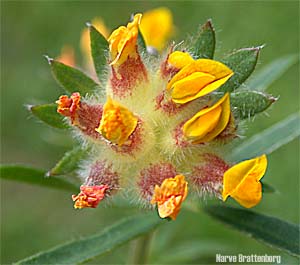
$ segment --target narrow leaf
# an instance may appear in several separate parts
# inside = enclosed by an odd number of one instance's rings
[[[231,245],[230,247],[224,242],[220,243],[215,240],[190,240],[192,241],[180,243],[176,246],[172,246],[170,249],[166,249],[162,250],[154,255],[151,261],[156,264],[187,264],[187,262],[196,261],[194,260],[198,258],[202,258],[213,255],[214,259],[216,254],[216,249],[223,254],[228,253],[233,250]]]
[[[74,172],[75,170],[79,168],[79,163],[87,154],[87,149],[83,149],[80,145],[68,152],[66,152],[62,159],[50,170],[47,175],[51,176],[60,175],[66,175],[66,174]]]
[[[89,24],[88,23],[90,34],[90,38],[91,52],[95,69],[95,70],[100,81],[103,77],[103,75],[107,66],[107,59],[108,53],[107,55],[109,48],[108,43],[104,36],[100,33],[99,33],[95,27]]]
[[[276,189],[274,187],[267,183],[265,183],[261,181],[262,187],[262,192],[265,193],[272,193],[276,192]]]
[[[57,112],[57,105],[53,103],[54,104],[49,104],[30,106],[28,108],[30,112],[36,117],[47,124],[51,126],[56,128],[63,129],[69,128],[69,127],[64,121],[64,117],[58,113]]]
[[[37,169],[25,166],[19,165],[0,165],[0,175],[2,179],[24,182],[30,184],[42,186],[52,188],[65,190],[74,192],[78,189],[75,185],[63,179],[53,177],[49,178],[50,177],[46,177],[46,170]]]
[[[297,62],[298,62],[299,58],[297,54],[293,54],[291,55],[287,55],[275,60],[269,64],[267,65],[261,70],[251,79],[247,85],[248,90],[258,90],[263,91],[267,89],[272,83],[278,79],[292,66]]]
[[[147,51],[147,48],[145,40],[140,30],[139,30],[138,34],[138,38],[137,40],[139,51],[142,53]]]
[[[75,240],[47,251],[39,253],[33,256],[18,262],[15,264],[76,264],[84,262],[96,257],[104,254],[137,237],[147,233],[163,222],[156,214],[152,213],[134,216],[124,219],[120,222],[97,234],[77,240]]]
[[[230,153],[228,159],[234,161],[238,161],[242,159],[252,158],[258,156],[262,154],[269,154],[271,153],[285,144],[288,143],[300,135],[300,117],[298,113],[295,113],[283,120],[243,142]]]
[[[91,94],[93,93],[95,89],[99,89],[99,87],[97,83],[82,72],[79,70],[72,67],[66,65],[62,63],[49,58],[47,58],[49,63],[50,64],[53,75],[57,81],[66,91],[71,93],[76,92],[78,92],[83,96],[87,94]]]
[[[195,59],[204,58],[213,58],[214,53],[215,49],[215,32],[212,23],[213,22],[209,19],[205,24],[201,26],[200,30],[193,45],[193,56]]]
[[[237,229],[242,232],[247,233],[249,236],[261,241],[271,246],[282,250],[287,252],[292,255],[300,255],[299,240],[300,235],[300,231],[299,226],[276,218],[264,215],[247,210],[223,206],[216,206],[211,206],[205,207],[205,211],[214,218],[227,224]]]
[[[262,47],[257,47],[253,48],[246,48],[238,50],[228,56],[222,60],[223,63],[233,70],[234,74],[219,90],[225,92],[231,92],[238,88],[251,74],[254,70],[257,63],[258,56],[260,51]]]
[[[264,93],[255,91],[239,91],[241,92],[237,92],[231,93],[230,97],[231,105],[234,109],[234,113],[239,119],[243,119],[251,117],[267,109],[270,105],[276,101],[276,98],[273,97]]]

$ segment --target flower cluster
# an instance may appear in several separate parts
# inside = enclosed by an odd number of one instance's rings
[[[213,60],[211,56],[201,54],[201,43],[205,41],[206,35],[201,36],[201,42],[196,43],[199,49],[195,52],[195,47],[191,47],[172,44],[164,51],[167,41],[174,32],[171,12],[164,7],[141,14],[135,14],[127,26],[121,26],[109,34],[102,21],[96,21],[84,31],[81,43],[85,54],[89,54],[88,64],[94,61],[95,67],[99,63],[93,54],[106,51],[97,51],[97,46],[89,36],[89,31],[98,29],[97,34],[106,40],[108,52],[104,74],[92,70],[91,75],[95,81],[99,85],[92,94],[80,94],[74,86],[74,92],[70,97],[65,95],[59,98],[57,112],[66,117],[74,130],[74,134],[82,140],[84,144],[90,147],[88,157],[81,165],[81,169],[78,173],[83,180],[80,193],[72,196],[75,208],[96,207],[103,200],[107,200],[115,194],[122,193],[127,197],[131,194],[145,205],[155,205],[161,218],[176,219],[182,205],[190,193],[197,197],[207,194],[226,199],[230,196],[243,206],[249,208],[258,204],[262,196],[262,186],[260,182],[267,168],[267,157],[263,155],[237,163],[227,162],[223,147],[238,138],[238,130],[241,119],[237,114],[237,107],[231,103],[232,96],[231,91],[222,89],[232,80],[239,77],[230,63]],[[70,53],[61,55],[58,60],[66,64],[73,65],[74,61]],[[202,27],[202,31],[214,32],[209,21]]]

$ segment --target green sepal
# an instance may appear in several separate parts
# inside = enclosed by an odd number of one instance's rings
[[[214,54],[215,48],[215,32],[212,23],[213,22],[209,19],[204,25],[202,25],[195,41],[192,45],[192,51],[193,57],[194,59],[205,58],[212,59]]]
[[[223,85],[220,87],[219,91],[227,92],[231,92],[238,88],[251,74],[254,70],[257,63],[259,53],[263,46],[252,48],[246,48],[238,50],[231,54],[226,57],[221,61],[233,71],[234,75]]]
[[[262,112],[268,108],[273,103],[277,100],[273,97],[264,93],[255,91],[240,91],[238,92],[234,92],[230,94],[230,99],[231,105],[233,109],[233,112],[236,118],[240,119],[244,119],[249,118],[257,114]]]
[[[79,70],[72,67],[66,65],[53,59],[46,57],[51,67],[52,73],[54,77],[57,81],[66,91],[71,93],[75,92],[79,92],[83,97],[87,94],[93,94],[96,89],[100,89],[98,84],[92,79]]]
[[[74,192],[78,189],[74,184],[61,178],[51,177],[46,177],[46,171],[41,169],[32,168],[27,166],[19,165],[0,165],[0,177],[3,179],[21,182],[46,187]]]
[[[65,175],[73,172],[79,168],[79,162],[84,158],[87,156],[87,149],[80,146],[78,146],[73,149],[65,153],[63,157],[57,163],[47,174],[49,176],[61,175]]]
[[[265,193],[275,193],[277,191],[274,187],[269,184],[262,181],[261,180],[262,188],[262,192]]]
[[[64,117],[58,113],[57,112],[57,104],[53,103],[49,104],[47,104],[31,106],[28,106],[28,110],[37,118],[47,124],[53,127],[61,129],[65,129],[69,128],[69,127],[64,120]]]
[[[139,51],[142,53],[146,52],[147,50],[147,46],[144,38],[140,30],[139,28],[137,42]]]
[[[90,36],[91,53],[93,60],[94,65],[99,81],[103,78],[107,66],[108,56],[109,46],[108,42],[105,38],[93,25],[89,24],[87,24],[88,28],[89,28]]]
[[[263,215],[249,210],[236,208],[225,206],[217,205],[205,207],[205,211],[211,216],[216,219],[258,240],[271,246],[287,252],[292,255],[299,256],[300,252],[299,243],[299,239],[300,233],[299,225],[293,224],[280,219],[269,216]]]

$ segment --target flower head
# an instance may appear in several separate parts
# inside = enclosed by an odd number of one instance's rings
[[[230,119],[230,108],[229,95],[227,92],[218,102],[211,107],[202,109],[195,115],[190,119],[183,125],[183,133],[186,138],[194,143],[201,143],[208,142],[212,140],[218,136],[226,127]]]
[[[93,40],[93,50],[91,58],[97,71],[97,80],[92,81],[77,69],[68,66],[65,72],[58,72],[65,66],[61,64],[59,69],[54,69],[55,65],[51,65],[54,75],[67,90],[84,88],[85,94],[73,93],[71,97],[61,96],[57,102],[59,113],[70,118],[76,138],[83,142],[84,149],[90,150],[76,173],[82,178],[81,192],[73,197],[75,208],[96,207],[100,201],[107,197],[118,196],[124,192],[128,198],[135,199],[149,206],[155,204],[161,218],[170,218],[175,220],[186,197],[189,190],[199,196],[211,195],[226,200],[229,195],[246,207],[252,207],[261,200],[261,185],[259,181],[266,169],[267,161],[265,156],[242,162],[232,167],[226,160],[226,151],[224,147],[228,143],[238,139],[240,124],[246,113],[253,115],[267,108],[268,100],[264,94],[251,91],[236,92],[237,87],[242,84],[254,68],[257,57],[258,49],[242,49],[225,59],[213,60],[215,44],[214,30],[209,20],[201,30],[192,46],[188,41],[181,45],[170,45],[164,56],[157,56],[144,47],[139,47],[138,36],[140,28],[148,46],[153,46],[159,50],[164,46],[173,29],[171,15],[167,9],[161,8],[142,15],[137,13],[131,22],[114,30],[107,41],[89,26],[90,33]],[[108,51],[110,59],[108,62],[101,52]],[[240,60],[243,56],[254,57],[250,60]],[[232,80],[234,70],[239,73]],[[228,62],[229,67],[220,61]],[[103,104],[105,100],[104,91],[108,100]],[[103,47],[103,51],[97,50]]]
[[[180,210],[181,204],[186,198],[188,191],[187,183],[183,175],[178,175],[173,178],[168,178],[164,180],[160,186],[156,185],[155,188],[153,197],[151,201],[152,204],[157,204],[159,214],[161,218],[169,217],[173,220],[175,220]]]
[[[224,173],[223,182],[223,192],[222,196],[224,201],[230,196],[235,199],[238,203],[247,208],[251,208],[259,203],[262,197],[262,186],[259,180],[264,176],[267,166],[267,160],[266,155],[262,155],[253,159],[244,161],[234,166],[229,169]]]
[[[88,186],[84,186],[83,184],[80,188],[81,192],[77,195],[73,195],[71,199],[75,202],[74,204],[74,208],[79,209],[88,207],[95,208],[97,207],[100,201],[104,199],[105,195],[105,191],[108,189],[108,185]]]
[[[136,57],[137,51],[137,43],[138,29],[142,16],[141,14],[136,14],[133,19],[133,21],[128,23],[126,27],[122,26],[112,32],[112,33],[108,39],[109,42],[109,46],[112,62],[109,64],[114,65],[120,65],[126,61],[128,57]]]

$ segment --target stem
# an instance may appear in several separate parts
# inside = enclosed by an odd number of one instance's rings
[[[150,232],[146,234],[137,239],[132,242],[132,247],[130,253],[129,260],[129,264],[146,264],[149,255],[151,243],[153,232]]]

